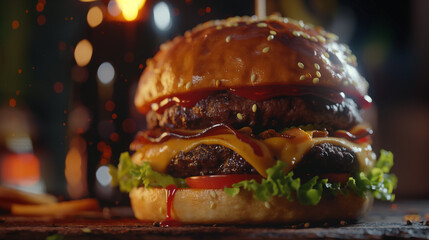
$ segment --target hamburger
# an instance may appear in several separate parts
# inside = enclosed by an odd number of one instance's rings
[[[393,201],[396,177],[388,172],[393,164],[393,153],[382,150],[378,160],[371,146],[372,129],[362,121],[361,113],[371,105],[371,98],[367,95],[368,83],[358,72],[356,58],[345,44],[339,43],[336,35],[296,20],[274,16],[262,19],[253,16],[231,18],[206,22],[162,45],[158,53],[149,60],[139,82],[135,98],[135,107],[147,117],[147,129],[138,133],[130,148],[133,154],[123,153],[117,169],[112,167],[112,174],[120,189],[129,193],[132,207],[136,218],[148,221],[162,222],[168,227],[178,222],[190,224],[262,224],[354,219],[361,217],[370,209],[374,198]]]

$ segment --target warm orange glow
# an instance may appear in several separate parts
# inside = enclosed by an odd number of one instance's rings
[[[19,28],[20,24],[18,20],[16,20],[12,21],[12,22],[11,26],[12,24],[12,29],[16,29]]]
[[[83,67],[87,65],[90,61],[92,57],[93,49],[93,48],[91,44],[88,40],[84,39],[77,44],[75,49],[74,54],[75,59],[78,66]]]
[[[21,74],[22,73],[22,69],[18,69],[18,74]]]
[[[68,183],[69,184],[74,186],[79,184],[81,180],[82,173],[81,169],[82,161],[82,157],[78,149],[76,148],[71,148],[66,157],[65,164],[65,176]]]
[[[12,97],[9,101],[9,106],[11,107],[15,107],[16,105],[16,100],[13,98]]]
[[[122,11],[122,15],[126,21],[132,21],[136,19],[138,15],[139,10],[143,7],[146,1],[147,0],[116,0],[118,6],[121,10]]]
[[[97,27],[103,20],[103,13],[100,7],[96,6],[94,6],[88,11],[87,18],[88,25],[93,28]]]
[[[25,154],[11,154],[4,156],[1,162],[1,180],[6,183],[14,185],[25,186],[31,186],[35,184],[39,181],[40,177],[40,164],[38,158],[33,154],[27,153]]]
[[[66,156],[65,163],[65,169],[64,171],[67,182],[67,190],[69,195],[72,199],[76,199],[84,197],[87,193],[87,152],[86,150],[87,146],[87,142],[83,138],[79,137],[74,137],[70,142],[70,149]]]

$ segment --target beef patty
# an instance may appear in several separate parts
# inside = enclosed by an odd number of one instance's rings
[[[319,126],[325,127],[330,130],[348,129],[361,122],[360,110],[352,99],[347,98],[341,103],[335,103],[319,97],[310,95],[298,96],[289,96],[277,97],[262,101],[256,101],[241,97],[226,91],[221,91],[216,94],[210,96],[197,102],[195,106],[189,108],[178,105],[174,105],[164,110],[162,114],[151,111],[146,115],[149,129],[160,127],[174,129],[203,129],[218,123],[225,123],[237,129],[247,126],[252,127],[254,134],[267,129],[281,130],[288,127],[312,124]]]
[[[192,176],[230,174],[258,174],[256,170],[245,160],[238,154],[226,147],[219,145],[207,145],[203,144],[190,151],[185,153],[181,152],[173,158],[167,167],[167,173],[175,177],[179,177],[184,178]],[[359,171],[359,165],[355,154],[346,148],[328,143],[322,143],[311,148],[293,170],[295,175],[301,177],[313,176],[326,173],[345,173],[352,174]]]

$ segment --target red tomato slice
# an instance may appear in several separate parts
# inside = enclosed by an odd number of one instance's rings
[[[323,179],[327,178],[329,182],[334,183],[334,182],[338,182],[344,184],[346,183],[351,175],[346,173],[324,173],[326,174],[321,174],[319,177],[319,179]]]
[[[259,182],[260,182],[263,176],[251,174],[232,174],[230,175],[217,175],[197,176],[189,177],[185,179],[186,183],[190,188],[211,189],[222,189],[225,187],[232,187],[232,185],[241,181],[254,179]]]

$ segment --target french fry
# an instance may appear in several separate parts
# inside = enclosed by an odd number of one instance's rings
[[[42,204],[53,203],[57,202],[57,198],[55,196],[47,194],[38,194],[26,192],[10,188],[0,186],[0,201],[3,202],[17,203],[28,204]]]
[[[38,205],[32,205],[12,204],[11,209],[11,214],[14,215],[37,216],[65,216],[76,215],[84,211],[99,210],[99,202],[95,199],[84,199],[80,200],[66,201],[62,202]]]

